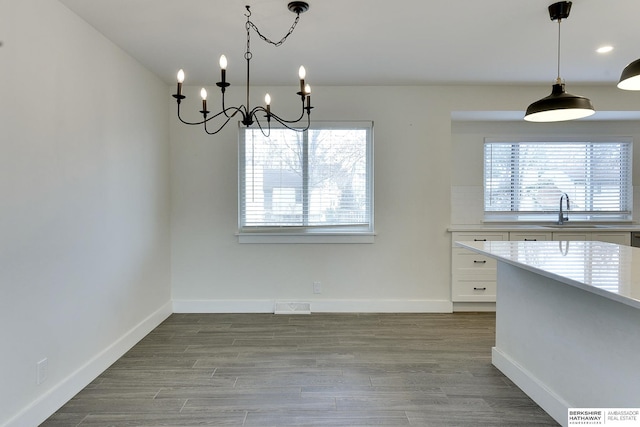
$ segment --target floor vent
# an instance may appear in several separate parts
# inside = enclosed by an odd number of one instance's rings
[[[310,302],[276,302],[274,314],[311,314]]]

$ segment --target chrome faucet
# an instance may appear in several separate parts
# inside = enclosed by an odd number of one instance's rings
[[[564,198],[566,198],[566,207],[567,213],[570,209],[570,204],[569,197],[567,193],[563,193],[560,198],[559,209],[558,221],[557,224],[561,226],[564,222],[569,220],[568,215],[563,212],[563,207],[562,203]]]

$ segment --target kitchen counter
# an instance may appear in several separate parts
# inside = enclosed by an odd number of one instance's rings
[[[489,223],[481,224],[450,225],[447,231],[452,232],[484,232],[488,231],[509,232],[516,231],[545,232],[574,232],[609,231],[640,232],[640,225],[632,223],[620,224],[594,224],[575,222],[568,222],[562,225],[552,224],[493,224]]]
[[[496,344],[492,351],[492,363],[562,425],[568,425],[567,414],[568,408],[640,408],[640,373],[637,360],[640,354],[640,249],[615,244],[591,241],[487,241],[483,242],[455,242],[461,247],[495,259],[497,263]]]

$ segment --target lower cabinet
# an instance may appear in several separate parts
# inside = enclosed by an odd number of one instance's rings
[[[599,241],[629,246],[631,245],[631,232],[620,232],[592,232],[587,234],[589,234],[585,240]],[[561,240],[555,238],[555,232],[554,235],[554,240]]]
[[[590,240],[590,234],[592,233],[586,232],[553,232],[553,240],[558,241],[585,241]]]
[[[454,247],[454,242],[459,241],[504,241],[509,240],[509,232],[480,232],[474,233],[452,232],[452,302],[495,302],[496,294],[496,260],[465,249]]]
[[[598,241],[630,246],[631,242],[631,232],[616,232],[612,231],[606,232],[599,231],[589,232],[569,232],[564,231],[560,232],[552,232],[553,240],[558,241]]]
[[[590,231],[586,232],[578,231],[550,231],[546,232],[536,231],[514,231],[510,232],[452,232],[452,270],[451,274],[452,286],[451,297],[453,302],[496,302],[496,261],[482,255],[454,246],[455,241],[491,241],[495,240],[528,241],[569,241],[586,240],[600,241],[625,245],[631,245],[631,232],[603,231]]]
[[[552,240],[553,234],[552,232],[509,232],[509,240],[514,241],[547,241]]]

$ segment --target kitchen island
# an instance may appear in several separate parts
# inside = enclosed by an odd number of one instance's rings
[[[567,425],[567,409],[572,408],[640,408],[640,249],[616,244],[592,241],[488,241],[484,242],[455,242],[458,246],[497,259],[496,344],[492,351],[492,363],[562,425]]]

